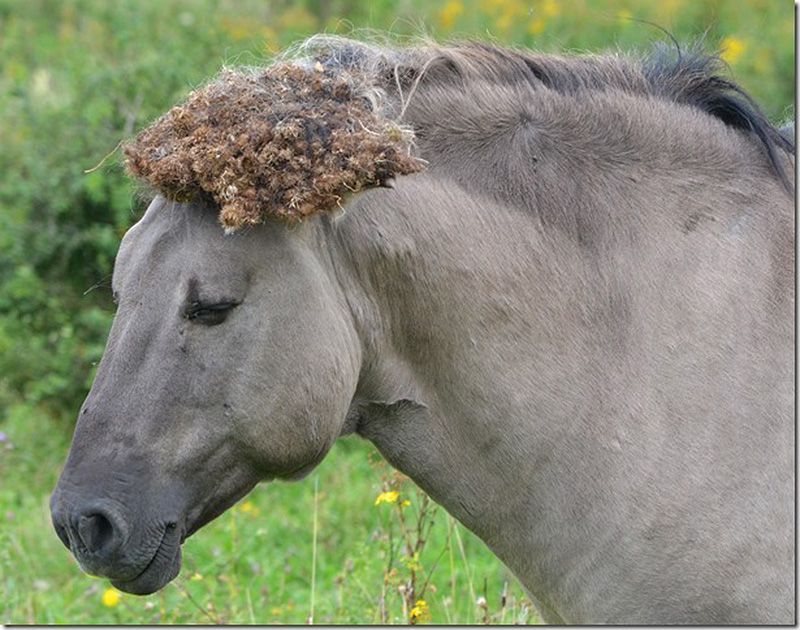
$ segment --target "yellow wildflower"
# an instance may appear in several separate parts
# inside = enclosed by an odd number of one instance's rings
[[[444,29],[451,29],[454,25],[457,19],[464,12],[464,4],[459,0],[451,0],[446,3],[439,13],[439,20]]]
[[[412,624],[420,622],[430,621],[431,617],[429,608],[425,600],[420,599],[416,601],[409,614],[409,619]]]
[[[542,18],[534,18],[529,22],[527,30],[529,34],[534,35],[538,35],[542,33],[545,29],[546,25],[546,20]]]
[[[102,603],[104,606],[112,608],[118,605],[120,600],[120,592],[113,588],[107,588],[104,592],[102,596]]]
[[[239,41],[251,37],[254,33],[253,24],[249,21],[242,18],[235,19],[227,18],[222,18],[221,23],[222,29],[233,39]]]
[[[252,501],[248,500],[243,503],[240,507],[241,512],[252,516],[256,516],[260,513],[260,509],[253,504]]]
[[[276,31],[269,26],[261,26],[261,36],[264,41],[263,47],[268,54],[275,54],[280,48]]]
[[[419,560],[419,553],[415,552],[412,556],[404,556],[400,558],[401,563],[410,571],[419,571],[423,568]]]
[[[730,36],[723,39],[721,43],[722,51],[720,55],[725,62],[732,65],[735,64],[745,51],[746,47],[745,43],[742,39],[732,36]]]
[[[681,6],[685,4],[686,0],[661,0],[655,4],[655,16],[658,21],[665,21],[674,20],[683,7]]]
[[[482,0],[481,4],[481,8],[485,13],[490,14],[495,14],[503,9],[504,4],[506,3],[505,0]]]
[[[504,12],[501,16],[497,18],[496,23],[495,22],[497,28],[503,31],[509,30],[514,23],[514,15],[509,12]]]
[[[277,21],[278,32],[288,29],[292,30],[309,32],[318,30],[319,26],[317,17],[299,3],[286,3],[291,5],[283,11]]]
[[[560,14],[561,10],[561,6],[557,0],[544,0],[540,9],[542,14],[546,17],[554,17]]]
[[[374,503],[376,506],[382,503],[394,503],[398,500],[399,496],[399,491],[389,491],[387,492],[383,492],[378,495]]]
[[[411,503],[410,500],[406,499],[401,502],[400,505],[403,508],[410,506]]]

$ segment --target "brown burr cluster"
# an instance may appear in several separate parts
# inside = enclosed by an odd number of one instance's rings
[[[220,222],[229,231],[272,218],[291,223],[339,207],[345,195],[370,187],[388,185],[394,176],[421,171],[424,163],[412,155],[413,131],[381,115],[365,87],[364,77],[311,61],[301,64],[284,62],[254,71],[225,70],[218,79],[192,92],[184,103],[177,105],[124,146],[127,171],[168,197],[180,202],[209,196],[220,208]]]

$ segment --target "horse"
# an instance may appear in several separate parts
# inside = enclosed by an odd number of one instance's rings
[[[132,594],[158,591],[180,572],[182,542],[265,480],[303,478],[321,461],[339,436],[357,433],[483,541],[514,572],[548,623],[721,624],[794,624],[794,144],[789,134],[780,134],[741,87],[723,76],[719,59],[698,49],[576,56],[544,54],[478,43],[404,47],[317,36],[283,61],[306,72],[355,78],[362,105],[414,135],[406,150],[424,167],[355,187],[332,207],[288,222],[267,215],[236,229],[221,228],[220,208],[241,189],[229,184],[219,196],[158,191],[144,214],[122,239],[111,280],[117,310],[94,382],[79,414],[69,454],[50,503],[54,529],[85,570]],[[154,161],[175,149],[150,146]]]

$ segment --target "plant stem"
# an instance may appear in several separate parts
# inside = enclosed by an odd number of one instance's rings
[[[310,604],[310,611],[307,623],[313,624],[315,601],[316,564],[317,552],[318,516],[318,490],[319,476],[316,474],[314,482],[314,500],[313,523],[312,559],[311,585]]]

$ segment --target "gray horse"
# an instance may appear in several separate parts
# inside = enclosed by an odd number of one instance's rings
[[[374,69],[373,89],[416,134],[416,151],[428,168],[348,197],[341,211],[313,216],[291,228],[272,220],[227,235],[218,223],[218,205],[201,198],[180,203],[158,196],[121,243],[112,281],[118,309],[94,384],[82,408],[67,462],[51,501],[54,528],[87,572],[108,577],[117,588],[142,595],[160,589],[180,572],[182,542],[265,479],[302,477],[317,465],[340,435],[359,433],[488,545],[519,578],[549,623],[794,623],[794,291],[793,144],[768,123],[741,89],[718,75],[715,59],[692,53],[642,58],[544,56],[479,45],[401,50],[329,40],[327,63]]]

